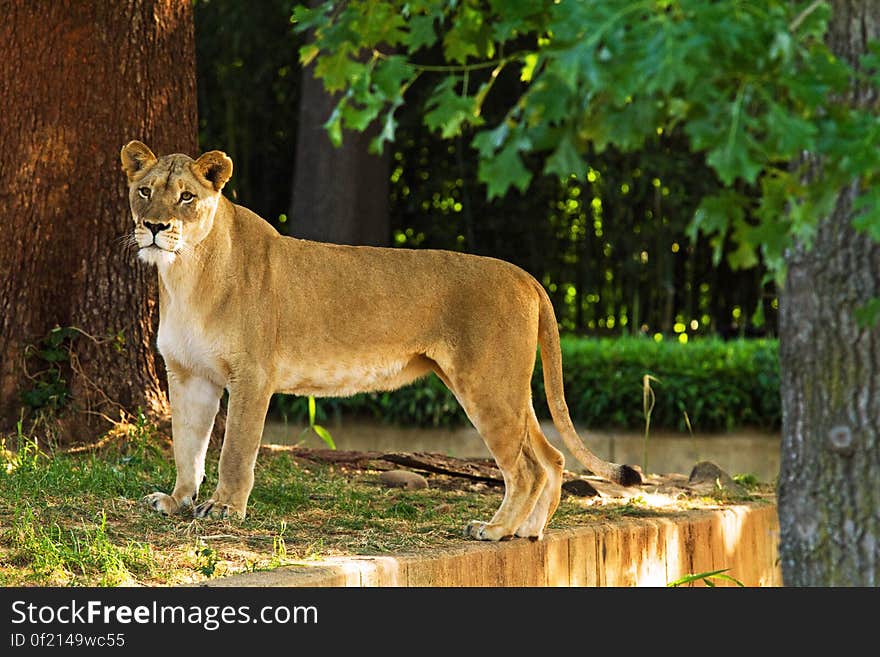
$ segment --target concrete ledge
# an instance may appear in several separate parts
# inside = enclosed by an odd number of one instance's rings
[[[726,574],[748,586],[782,586],[782,579],[777,558],[778,530],[777,507],[769,503],[731,505],[716,510],[690,511],[662,517],[626,518],[576,528],[550,531],[541,543],[519,539],[498,543],[464,543],[451,548],[431,550],[419,554],[337,557],[261,572],[239,574],[207,582],[204,586],[307,587],[444,587],[607,586],[611,587],[662,586],[689,574],[728,569]],[[712,580],[717,585],[736,585],[724,580]]]

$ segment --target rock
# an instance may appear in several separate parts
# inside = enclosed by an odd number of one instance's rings
[[[416,473],[405,470],[390,470],[382,473],[379,477],[380,482],[385,486],[415,490],[424,489],[428,488],[428,482],[426,478]]]
[[[695,464],[689,476],[688,483],[689,487],[696,491],[704,494],[726,492],[738,495],[745,494],[744,488],[733,480],[731,476],[717,465],[709,461],[702,461]]]
[[[571,495],[582,497],[590,497],[599,495],[599,492],[587,481],[580,479],[573,479],[562,484],[562,490]]]

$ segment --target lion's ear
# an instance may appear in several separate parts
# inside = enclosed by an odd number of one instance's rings
[[[147,169],[157,162],[157,158],[150,149],[146,145],[139,141],[133,140],[122,147],[120,155],[122,163],[122,168],[125,172],[129,181],[132,182],[143,176]]]
[[[233,165],[231,158],[221,151],[214,150],[207,152],[202,155],[191,165],[193,173],[207,185],[212,187],[216,191],[220,191],[232,175]]]

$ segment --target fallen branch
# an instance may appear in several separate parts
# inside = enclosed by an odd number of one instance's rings
[[[387,470],[402,466],[433,473],[463,478],[495,485],[503,485],[503,480],[498,469],[491,461],[484,459],[461,459],[434,453],[386,453],[371,451],[357,451],[303,448],[295,446],[264,445],[263,450],[275,452],[283,451],[304,459],[317,462],[364,467],[381,470]]]
[[[395,464],[430,472],[469,479],[495,485],[504,485],[499,469],[487,460],[479,460],[461,459],[434,453],[418,453],[389,453],[382,455],[382,459]]]

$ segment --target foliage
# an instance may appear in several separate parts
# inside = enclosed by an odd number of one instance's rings
[[[781,422],[779,385],[778,344],[772,340],[736,340],[700,339],[683,344],[676,341],[639,338],[593,339],[566,337],[562,339],[564,381],[566,397],[573,419],[589,427],[640,430],[646,428],[643,381],[646,375],[652,377],[654,398],[650,419],[650,429],[714,431],[748,427],[779,429]],[[454,397],[435,376],[431,375],[397,391],[363,394],[341,399],[322,399],[318,405],[318,417],[323,420],[332,415],[357,414],[373,417],[392,423],[420,426],[459,426],[469,421]],[[278,395],[273,400],[273,413],[285,415],[291,421],[306,421],[305,398]],[[540,417],[549,418],[540,363],[538,358],[532,386],[536,409]]]
[[[818,219],[829,212],[839,189],[856,181],[866,190],[853,221],[858,228],[880,237],[878,125],[875,108],[851,106],[846,100],[851,81],[876,86],[878,65],[877,49],[856,68],[833,56],[823,42],[831,10],[827,2],[662,0],[589,2],[536,0],[523,3],[427,0],[403,3],[391,1],[327,3],[295,10],[298,31],[312,31],[315,39],[300,49],[302,63],[316,61],[315,73],[341,99],[326,126],[332,141],[341,141],[343,128],[362,130],[375,119],[383,128],[371,145],[377,151],[396,138],[397,113],[416,78],[433,76],[432,89],[422,121],[446,139],[474,131],[470,144],[479,154],[479,176],[490,198],[502,196],[510,189],[527,190],[534,177],[525,160],[537,156],[543,173],[585,180],[589,169],[585,154],[614,146],[623,151],[638,150],[657,134],[683,133],[691,151],[702,153],[725,189],[703,197],[691,223],[692,234],[703,233],[716,241],[715,261],[722,257],[724,240],[729,235],[736,247],[727,255],[733,266],[749,267],[762,257],[777,273],[783,270],[782,252],[795,240],[809,244]],[[500,120],[486,121],[483,106],[501,73],[512,68],[526,86]]]
[[[66,378],[70,363],[70,346],[80,333],[74,327],[62,327],[56,326],[37,344],[26,349],[25,355],[31,366],[37,370],[28,373],[29,386],[20,392],[21,400],[26,407],[35,411],[43,410],[56,413],[62,411],[68,403],[70,394]]]

